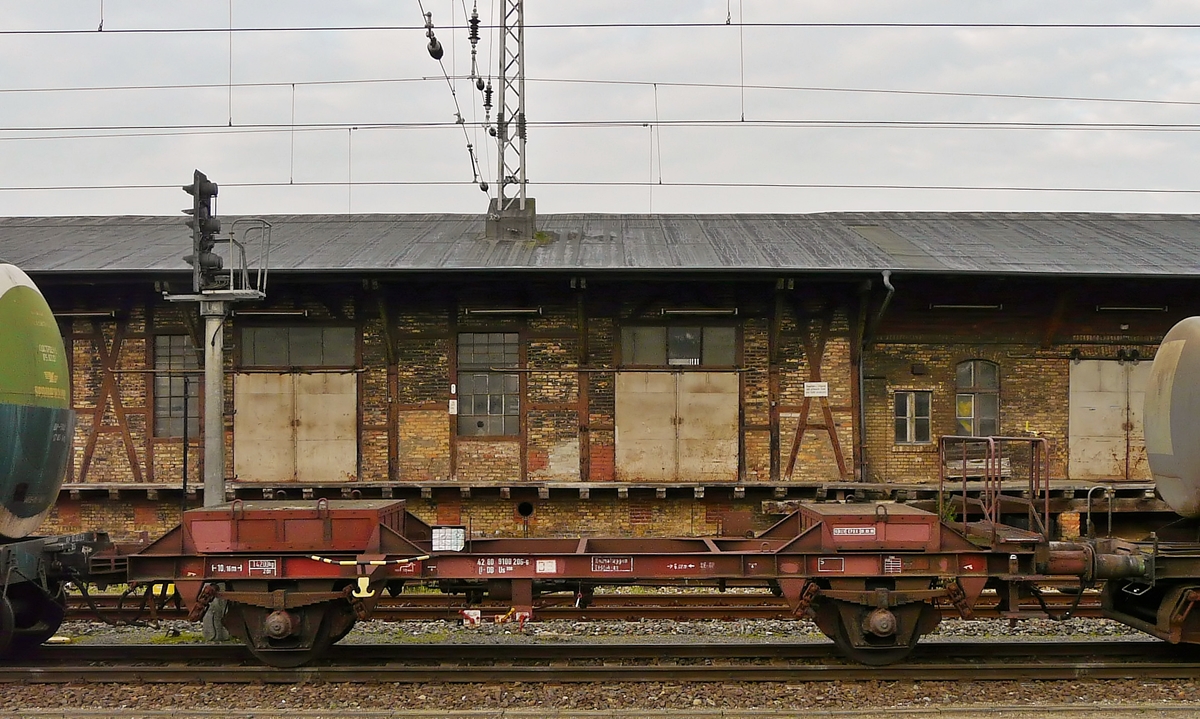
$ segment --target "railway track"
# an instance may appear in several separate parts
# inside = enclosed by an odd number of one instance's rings
[[[994,643],[932,642],[920,645],[910,661],[881,668],[852,664],[838,658],[829,643],[439,644],[339,645],[315,666],[282,670],[257,664],[243,647],[234,645],[97,645],[45,647],[26,662],[0,665],[0,682],[56,683],[83,682],[226,683],[371,682],[418,683],[602,682],[873,681],[923,680],[938,681],[1106,679],[1123,678],[1192,679],[1200,677],[1200,650],[1153,641],[1113,642],[1008,642]]]
[[[793,615],[783,599],[770,594],[706,593],[671,593],[667,594],[618,594],[596,595],[587,607],[575,607],[573,597],[552,595],[541,598],[536,610],[539,618],[576,621],[603,620],[673,619],[678,620],[719,619],[792,619]],[[141,596],[93,595],[94,610],[80,595],[72,593],[68,600],[68,619],[84,620],[96,619],[98,613],[115,621],[132,621],[136,619],[184,619],[187,613],[168,603],[151,609],[149,600],[143,607]],[[373,613],[373,618],[388,621],[458,619],[460,611],[469,607],[462,596],[414,593],[381,598]],[[1089,618],[1102,617],[1099,593],[1085,592],[1076,605],[1074,595],[1055,593],[1042,595],[1049,611],[1058,614],[1074,607],[1073,616]],[[499,602],[470,606],[481,610],[485,619],[505,614],[510,607]],[[983,619],[1001,618],[1001,613],[994,602],[976,607],[975,617]],[[1032,616],[1041,611],[1041,606],[1031,600],[1020,607],[1021,612]],[[948,606],[942,608],[946,617],[958,617],[957,609]]]

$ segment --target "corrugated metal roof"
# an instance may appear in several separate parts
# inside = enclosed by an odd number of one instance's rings
[[[483,239],[483,216],[442,214],[396,215],[294,215],[266,217],[274,225],[271,258],[272,271],[591,270],[595,271],[690,270],[800,272],[877,271],[966,273],[1200,276],[1200,216],[1079,213],[891,213],[791,215],[663,215],[568,214],[539,216],[540,238],[533,242]],[[0,218],[0,257],[35,273],[190,271],[181,258],[190,251],[190,237],[180,217],[82,217]]]

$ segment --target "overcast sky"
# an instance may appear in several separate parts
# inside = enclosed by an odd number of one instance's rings
[[[1200,194],[864,188],[871,185],[1200,190],[1200,29],[1099,28],[764,27],[753,24],[886,22],[1200,24],[1200,2],[1049,2],[716,0],[526,0],[526,52],[529,192],[541,212],[784,212],[918,210],[1198,212]],[[202,3],[161,0],[6,0],[0,34],[0,215],[175,215],[188,199],[177,187],[198,167],[222,186],[217,206],[220,214],[416,212],[483,212],[488,199],[475,184],[465,143],[474,142],[484,178],[494,187],[496,148],[483,129],[482,99],[466,78],[455,81],[468,135],[452,124],[456,107],[440,67],[427,53],[417,0],[211,0]],[[462,0],[425,0],[445,49],[445,71],[462,76],[471,69]],[[846,92],[866,89],[1170,101],[1143,103]],[[496,74],[496,33],[485,28],[479,48],[481,72]],[[718,27],[543,27],[539,24],[719,23]],[[479,0],[484,25],[493,23],[498,0]],[[219,29],[215,32],[121,33],[134,29]],[[959,123],[950,127],[879,126],[896,123]],[[1119,129],[1112,124],[1155,125],[1157,129]],[[680,183],[721,183],[742,187],[694,187]],[[969,126],[980,122],[1010,124],[1009,128]],[[293,30],[353,26],[353,30]]]

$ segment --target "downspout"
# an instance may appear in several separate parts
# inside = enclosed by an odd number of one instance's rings
[[[894,295],[895,289],[890,280],[892,270],[883,270],[882,275],[882,280],[887,292],[879,309],[868,325],[863,335],[859,353],[857,372],[859,404],[858,408],[860,432],[860,445],[858,454],[859,476],[859,481],[867,482],[866,470],[867,466],[865,449],[867,445],[867,432],[865,386],[865,364],[866,352],[873,346],[878,329]]]
[[[876,333],[889,306],[895,292],[895,287],[890,283],[890,278],[892,274],[891,270],[884,270],[882,273],[882,280],[887,292],[880,308],[869,325],[863,339],[863,351],[870,349],[874,343]]]

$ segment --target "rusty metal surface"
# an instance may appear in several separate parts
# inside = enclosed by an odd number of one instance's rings
[[[405,511],[403,500],[319,500],[315,502],[237,501],[209,508],[193,509],[185,513],[183,527],[186,539],[182,554],[213,554],[247,552],[323,552],[370,551],[373,544],[378,546],[380,525],[390,528],[400,528],[420,521]],[[166,540],[169,535],[130,558],[160,555],[174,550]]]
[[[572,214],[538,216],[538,225],[547,240],[534,243],[483,240],[483,216],[442,214],[273,216],[272,271],[442,271],[523,269],[534,270],[640,270],[867,271],[960,272],[1001,274],[1194,276],[1200,274],[1200,257],[1193,250],[1200,238],[1200,215],[1129,215],[1096,213],[887,213],[698,215]],[[177,217],[115,217],[0,218],[0,255],[34,273],[125,273],[151,271],[183,274],[189,271],[178,258],[186,233]]]

